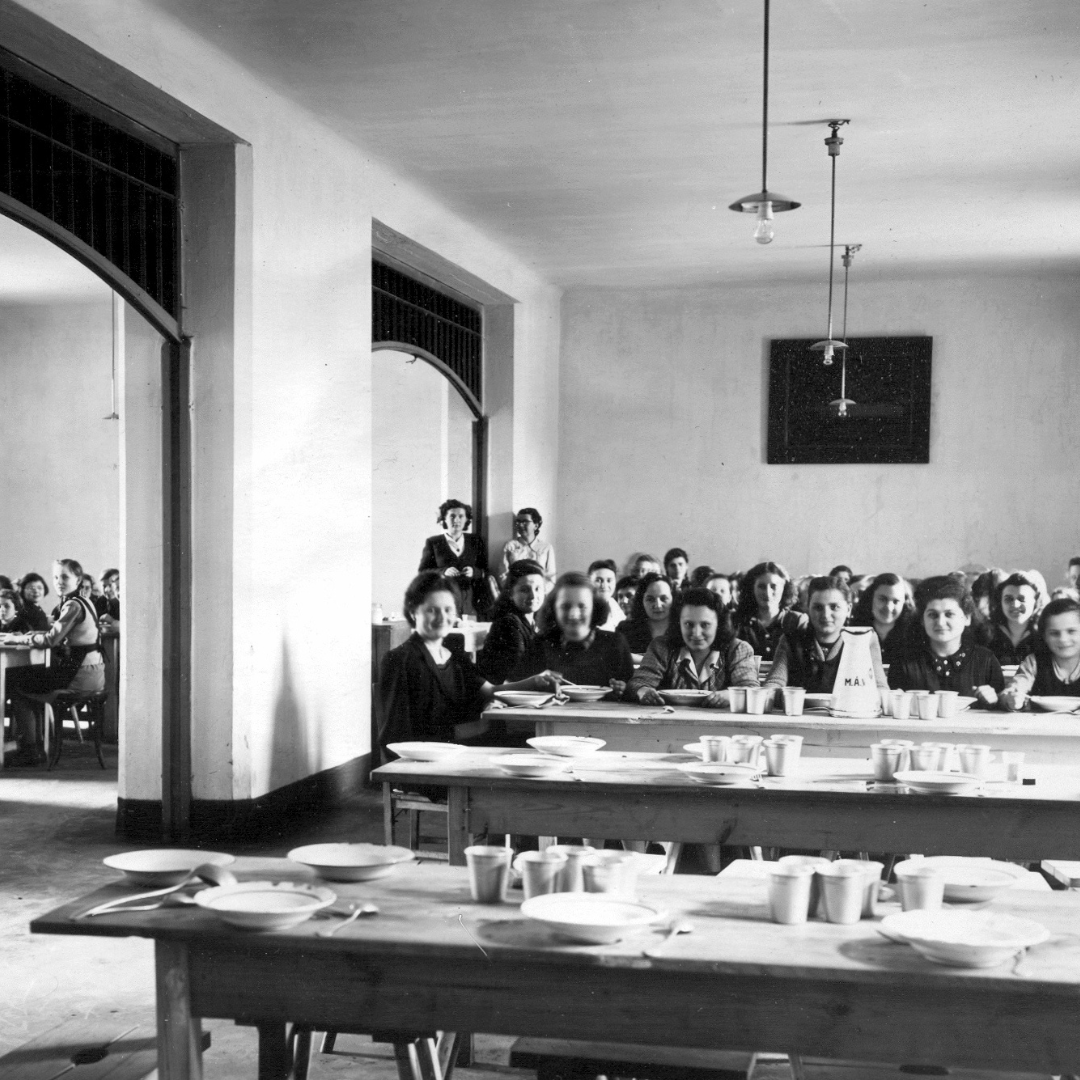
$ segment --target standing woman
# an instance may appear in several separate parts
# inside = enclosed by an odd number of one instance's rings
[[[48,630],[51,622],[49,616],[41,607],[41,602],[49,593],[49,588],[43,577],[35,572],[30,572],[23,576],[17,583],[19,592],[22,598],[24,613],[33,630],[43,632]]]
[[[487,680],[496,685],[504,682],[526,651],[536,634],[535,616],[543,603],[547,591],[543,568],[532,560],[520,560],[511,564],[501,593],[492,612],[492,625],[483,646],[477,665]]]
[[[1039,614],[1046,601],[1038,582],[1028,573],[1016,571],[1003,580],[995,591],[991,609],[990,637],[986,644],[1002,665],[1017,665],[1037,649],[1040,639],[1037,629]]]
[[[58,690],[69,690],[83,694],[99,692],[105,689],[104,658],[99,649],[99,630],[96,610],[91,602],[78,594],[83,573],[81,565],[74,559],[60,559],[53,564],[53,579],[60,601],[57,619],[45,632],[37,631],[22,635],[22,643],[52,650],[50,666],[36,665],[12,669],[7,675],[7,689],[12,697],[19,750],[4,763],[27,766],[42,763],[44,759],[41,717],[38,710],[47,695]]]
[[[653,640],[662,636],[668,631],[674,594],[674,589],[669,579],[657,573],[649,573],[640,579],[629,616],[617,629],[624,636],[632,653],[644,654]]]
[[[484,605],[482,589],[485,583],[486,561],[479,537],[464,531],[472,524],[472,507],[456,499],[448,499],[439,506],[437,520],[443,525],[444,533],[426,539],[418,571],[437,570],[456,583],[460,594],[460,614],[476,615],[476,602]]]
[[[532,507],[524,507],[517,512],[514,521],[514,536],[504,546],[499,578],[500,584],[504,584],[513,562],[529,560],[539,564],[542,568],[546,583],[549,588],[554,584],[556,574],[554,549],[548,541],[538,538],[543,520],[538,510]]]
[[[795,597],[795,588],[786,570],[778,564],[768,561],[756,565],[746,572],[739,585],[739,597],[734,619],[736,637],[748,642],[756,655],[767,661],[772,661],[782,636],[786,632],[793,631],[806,623],[806,618],[791,610]]]
[[[852,626],[872,626],[875,630],[879,641],[883,663],[890,665],[900,658],[911,639],[917,625],[914,614],[914,603],[910,587],[904,578],[889,572],[876,575],[862,592],[854,608],[851,622]]]

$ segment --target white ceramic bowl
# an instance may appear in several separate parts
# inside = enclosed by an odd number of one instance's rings
[[[1030,700],[1039,709],[1049,712],[1070,712],[1080,709],[1080,697],[1064,696],[1031,696]]]
[[[278,930],[291,928],[305,921],[318,911],[330,906],[337,900],[336,894],[326,888],[297,883],[257,881],[209,888],[195,894],[193,899],[197,905],[212,912],[225,922],[240,929],[261,930]]]
[[[368,843],[338,843],[333,842],[302,846],[289,851],[287,856],[290,860],[309,866],[321,877],[327,880],[345,882],[369,880],[389,875],[396,866],[415,859],[414,852],[406,848],[390,845],[379,845]]]
[[[177,848],[173,849],[150,849],[123,853],[106,857],[103,861],[106,866],[123,872],[133,884],[152,887],[165,887],[177,884],[187,878],[195,867],[204,864],[222,866],[234,863],[235,857],[226,853]]]
[[[411,741],[387,744],[387,748],[404,760],[425,761],[437,761],[460,753],[467,748],[463,745],[454,743]]]
[[[672,689],[657,691],[666,704],[673,706],[698,706],[710,695],[710,691],[687,689]]]
[[[561,694],[572,702],[593,702],[601,700],[612,692],[612,687],[594,686],[564,686],[560,686]]]
[[[1027,870],[1012,863],[988,859],[953,856],[931,856],[921,861],[926,865],[939,869],[945,878],[944,898],[956,902],[981,902],[993,899],[1002,892],[1013,887],[1020,881],[1027,878]]]
[[[537,706],[551,699],[554,695],[549,692],[519,691],[499,691],[494,694],[495,698],[507,705],[516,706]]]
[[[493,758],[492,763],[503,772],[511,776],[526,778],[535,778],[548,776],[567,770],[570,759],[537,753],[535,754],[510,754]]]
[[[628,933],[647,926],[663,917],[662,912],[645,904],[612,898],[604,893],[548,893],[526,900],[521,906],[521,913],[527,918],[542,924],[564,937],[586,944],[605,944],[617,941]]]
[[[931,961],[951,966],[978,968],[998,966],[1010,960],[1024,949],[1048,940],[1051,934],[1044,926],[1031,920],[987,911],[955,910],[913,910],[889,915],[881,923],[882,931],[889,936],[906,942]]]
[[[894,773],[894,780],[921,794],[957,794],[974,790],[983,782],[980,778],[970,774],[935,771],[907,770]]]
[[[534,737],[527,740],[528,745],[543,753],[560,757],[575,758],[586,756],[594,753],[605,745],[605,740],[597,738],[580,736],[562,736],[556,735]]]
[[[740,763],[689,762],[676,765],[677,769],[692,780],[702,784],[713,786],[725,786],[744,783],[759,778],[764,772],[763,767]]]

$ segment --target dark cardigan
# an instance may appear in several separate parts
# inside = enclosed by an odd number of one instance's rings
[[[536,630],[518,611],[504,613],[495,619],[484,642],[477,666],[490,683],[496,685],[504,683],[526,652],[536,635]]]
[[[626,683],[633,674],[633,663],[627,642],[620,633],[595,629],[590,644],[566,643],[548,636],[536,636],[512,674],[511,681],[517,681],[538,674],[545,670],[558,671],[570,681],[583,685],[607,686],[613,678]]]
[[[965,644],[966,656],[956,672],[945,678],[940,678],[934,669],[934,659],[927,645],[911,652],[900,661],[891,665],[889,672],[889,683],[892,688],[908,690],[927,690],[933,692],[944,690],[956,691],[965,696],[974,696],[976,687],[989,684],[999,695],[1004,690],[1004,679],[998,659],[986,647]]]
[[[480,586],[486,579],[486,557],[479,537],[467,533],[463,535],[463,548],[460,556],[453,554],[443,533],[426,539],[419,566],[418,572],[435,569],[444,570],[451,567],[460,571],[472,566],[474,573],[471,579],[460,575],[452,579],[461,591],[463,603],[463,614],[476,614],[476,598],[481,597]]]

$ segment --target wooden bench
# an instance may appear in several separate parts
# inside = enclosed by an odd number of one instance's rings
[[[156,1034],[152,1024],[128,1026],[119,1020],[77,1017],[66,1021],[28,1041],[0,1058],[0,1076],[5,1080],[54,1080],[61,1075],[67,1080],[141,1080],[156,1071],[158,1062]],[[210,1046],[209,1032],[203,1034],[203,1050]]]

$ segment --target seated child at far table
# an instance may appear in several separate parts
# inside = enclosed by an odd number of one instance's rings
[[[10,589],[2,589],[0,593],[0,634],[31,632],[33,628],[31,622],[23,611],[16,592]]]
[[[1035,649],[1021,661],[1019,668],[1001,696],[1003,707],[1010,712],[1022,709],[1030,696],[1080,696],[1080,604],[1071,598],[1051,600],[1040,614],[1038,625],[1038,642]]]

